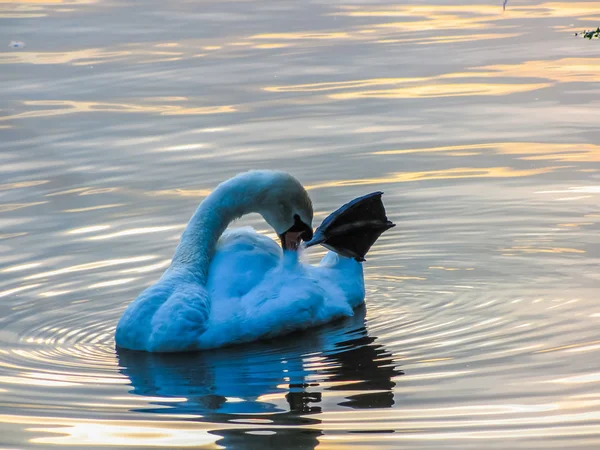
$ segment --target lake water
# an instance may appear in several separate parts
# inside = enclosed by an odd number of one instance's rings
[[[600,42],[575,38],[573,32],[600,26],[600,1],[510,0],[504,12],[501,1],[184,1],[0,1],[0,360],[0,449],[47,448],[54,445],[84,448],[179,447],[246,449],[596,449],[600,443]],[[249,168],[276,168],[293,172],[308,188],[316,209],[315,225],[348,199],[382,189],[389,216],[398,226],[380,238],[365,263],[367,306],[351,319],[283,339],[199,354],[162,356],[115,351],[113,336],[117,320],[128,303],[166,268],[185,224],[202,198],[224,179]],[[258,216],[241,221],[271,234]],[[310,259],[315,262],[325,251],[311,248]]]

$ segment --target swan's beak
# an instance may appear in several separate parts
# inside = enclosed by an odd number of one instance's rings
[[[298,216],[296,216],[296,220],[294,225],[289,229],[285,232],[279,236],[281,241],[282,248],[285,250],[297,250],[302,240],[309,242],[313,237],[313,232],[312,227],[306,224],[300,220]]]
[[[300,244],[302,237],[301,239],[302,232],[287,232],[280,236],[283,250],[297,250]]]

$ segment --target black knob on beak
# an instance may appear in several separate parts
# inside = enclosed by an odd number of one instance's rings
[[[299,215],[296,214],[294,217],[295,221],[293,226],[291,227],[285,232],[279,236],[281,240],[282,246],[285,249],[283,250],[290,249],[296,250],[301,240],[308,242],[313,238],[313,231],[311,226],[305,223],[300,219]]]

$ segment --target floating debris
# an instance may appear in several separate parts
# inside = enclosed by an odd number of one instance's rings
[[[25,47],[25,43],[20,41],[11,41],[9,45],[10,48],[23,48]]]
[[[581,37],[589,39],[589,40],[594,39],[600,39],[600,27],[599,27],[595,30],[585,30],[581,32],[577,33],[575,33],[575,36],[581,36]]]

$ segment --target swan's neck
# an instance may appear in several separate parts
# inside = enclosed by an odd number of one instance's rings
[[[170,267],[183,267],[191,271],[198,277],[200,282],[206,282],[208,275],[209,266],[215,252],[217,241],[230,223],[243,215],[255,212],[261,213],[260,194],[265,187],[259,183],[249,183],[245,180],[236,177],[221,184],[206,198],[202,202],[190,220],[182,235]]]

